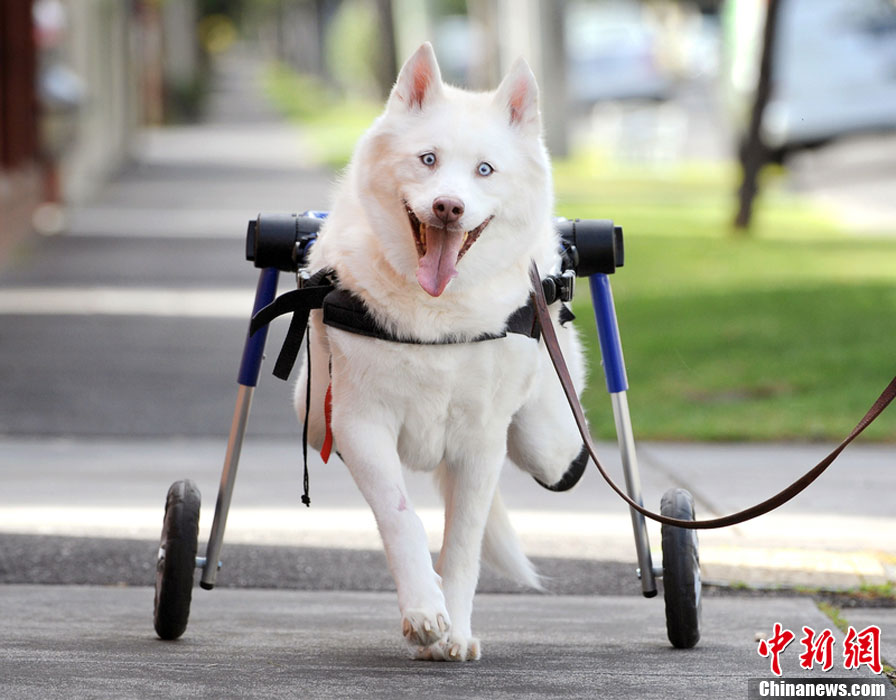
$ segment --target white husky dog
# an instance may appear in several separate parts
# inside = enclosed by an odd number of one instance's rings
[[[483,341],[482,335],[501,335],[510,316],[530,299],[528,269],[533,259],[544,274],[559,269],[558,238],[552,222],[553,199],[549,161],[542,142],[535,76],[520,59],[493,93],[472,93],[443,84],[431,45],[424,43],[404,65],[383,112],[359,142],[310,257],[310,269],[333,268],[340,288],[350,292],[392,339],[375,338],[325,325],[320,311],[312,313],[310,332],[312,366],[309,441],[319,450],[325,438],[324,402],[330,386],[333,443],[374,513],[397,590],[404,637],[416,658],[461,661],[480,658],[480,644],[471,631],[472,604],[482,557],[501,572],[535,588],[541,588],[537,573],[522,552],[496,488],[503,464],[509,460],[555,491],[570,486],[584,469],[581,441],[542,341],[516,333]],[[435,472],[446,504],[443,546],[434,568],[421,522],[405,489],[402,468]],[[583,363],[575,331],[567,324],[556,329],[579,391],[584,381]],[[297,384],[296,403],[301,420],[305,413],[306,368]],[[554,303],[551,314],[557,320],[561,305]]]

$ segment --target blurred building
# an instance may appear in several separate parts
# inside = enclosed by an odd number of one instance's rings
[[[36,72],[36,54],[32,35],[31,8],[26,3],[3,0],[0,4],[0,256],[19,233],[29,225],[31,212],[41,198],[37,126],[37,102],[34,88]]]
[[[57,60],[63,62],[83,83],[83,97],[74,114],[71,132],[58,153],[61,170],[61,196],[67,202],[81,202],[126,161],[132,149],[137,131],[142,125],[163,123],[178,106],[176,99],[196,82],[199,69],[195,0],[179,0],[175,2],[100,0],[36,0],[35,7],[46,1],[63,5],[66,15]]]
[[[0,246],[28,231],[32,223],[48,233],[63,227],[62,205],[83,202],[128,161],[141,126],[163,122],[173,113],[182,114],[185,97],[196,93],[200,70],[196,0],[161,2],[154,0],[0,0],[0,169]]]
[[[56,60],[64,62],[84,86],[78,104],[70,104],[70,130],[52,145],[54,159],[60,163],[60,195],[66,202],[80,202],[88,196],[125,161],[145,105],[152,105],[152,95],[141,89],[141,59],[147,59],[147,69],[151,69],[154,51],[146,51],[154,27],[150,24],[142,31],[143,5],[102,0],[82,0],[65,3],[66,16]],[[54,107],[48,105],[44,117]]]

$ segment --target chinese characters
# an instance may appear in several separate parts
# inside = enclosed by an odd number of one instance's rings
[[[865,665],[878,675],[882,670],[880,655],[880,628],[874,624],[858,631],[850,625],[842,645],[843,668],[849,670]],[[803,636],[799,640],[803,650],[799,657],[800,667],[810,671],[817,663],[825,673],[834,667],[836,642],[833,632],[829,629],[825,629],[818,634],[809,626],[802,627]],[[771,671],[778,676],[782,675],[780,656],[796,637],[792,631],[785,628],[779,623],[775,623],[771,637],[760,641],[757,650],[759,655],[770,659]]]

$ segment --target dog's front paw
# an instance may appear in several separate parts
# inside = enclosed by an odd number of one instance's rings
[[[461,662],[462,661],[475,661],[481,659],[481,647],[479,639],[472,637],[467,638],[455,637],[450,633],[435,643],[419,649],[416,658],[420,660]]]
[[[447,612],[428,611],[423,609],[410,609],[405,611],[402,622],[402,632],[410,648],[427,647],[441,640],[450,628]]]

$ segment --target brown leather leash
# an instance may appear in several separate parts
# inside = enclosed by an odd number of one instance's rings
[[[540,325],[546,346],[577,424],[578,429],[588,452],[605,481],[632,508],[644,516],[663,524],[690,529],[713,529],[735,525],[765,514],[789,501],[816,480],[850,443],[864,431],[885,409],[896,397],[896,376],[890,383],[864,416],[844,440],[828,455],[796,481],[768,499],[749,508],[718,518],[692,521],[673,518],[652,512],[633,500],[613,481],[599,461],[585,418],[583,409],[577,395],[554,329],[542,287],[541,278],[534,260],[530,267],[530,279],[532,283],[536,317]]]

